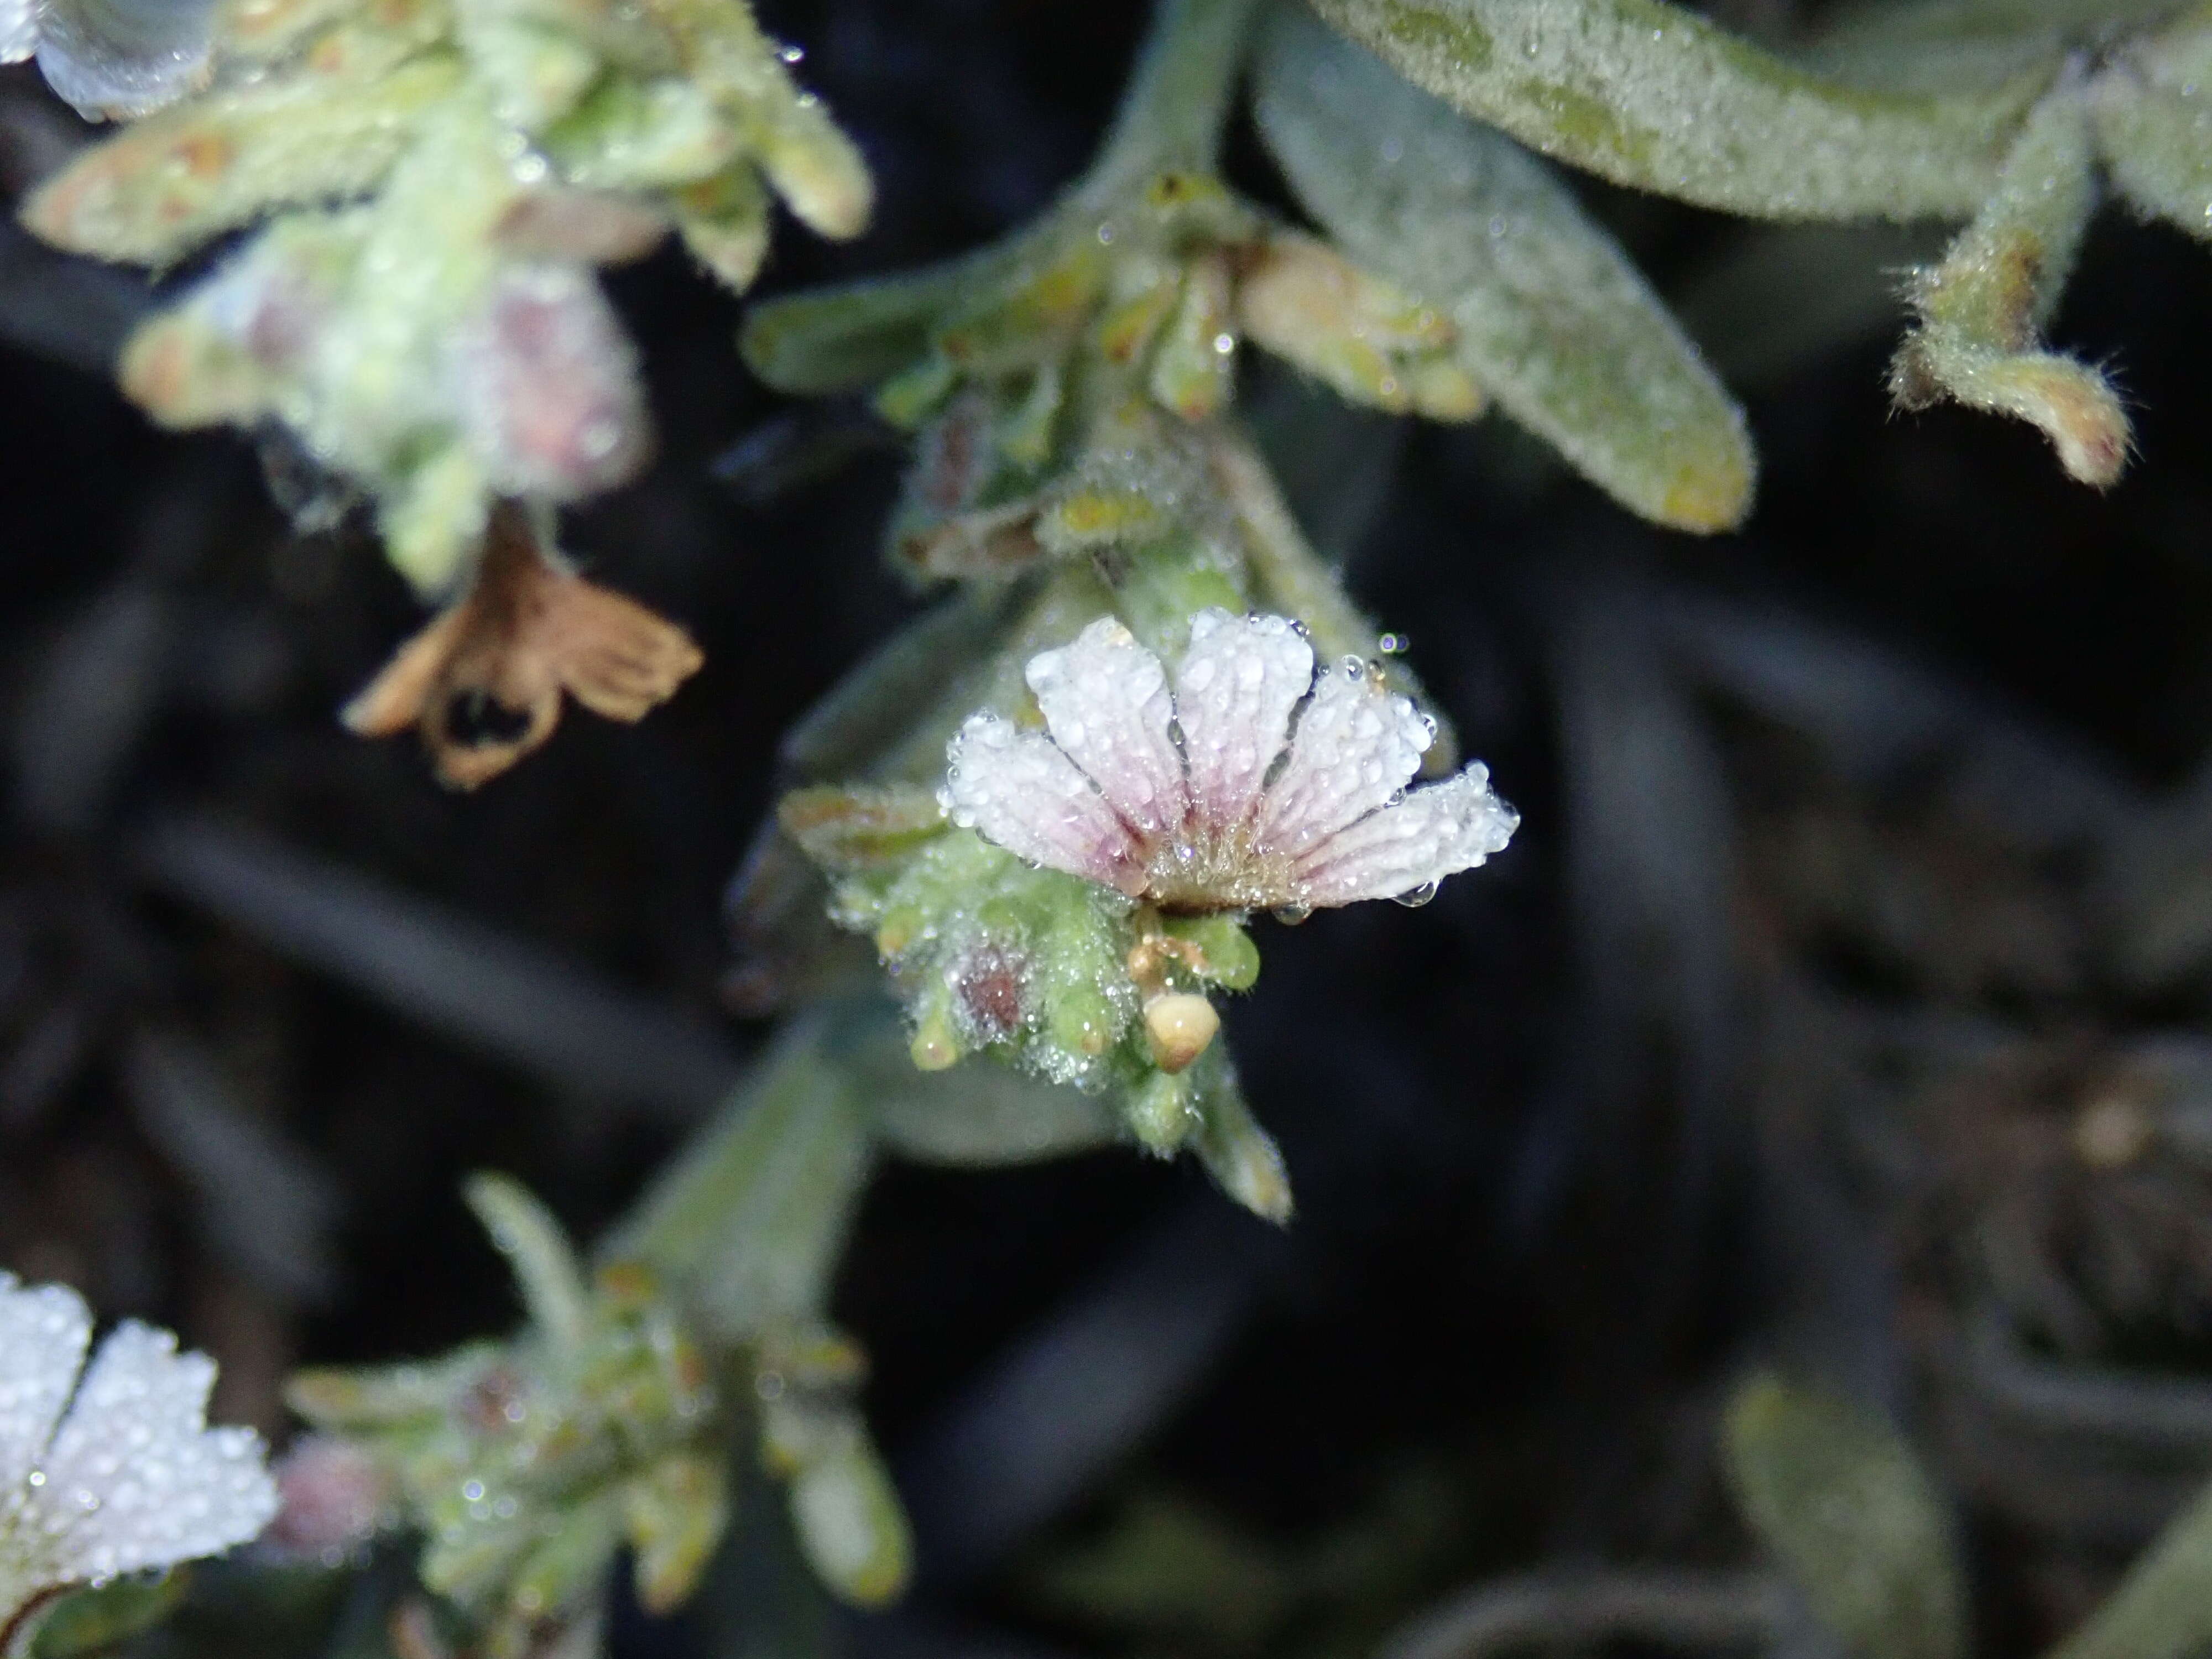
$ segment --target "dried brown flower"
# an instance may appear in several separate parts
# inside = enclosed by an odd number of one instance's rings
[[[689,635],[641,605],[580,579],[544,543],[524,510],[509,503],[494,513],[482,559],[470,590],[396,653],[380,673],[342,713],[343,723],[358,734],[380,738],[412,726],[419,730],[441,781],[454,788],[473,789],[548,740],[557,724],[564,690],[596,714],[633,723],[671,695],[704,660]]]

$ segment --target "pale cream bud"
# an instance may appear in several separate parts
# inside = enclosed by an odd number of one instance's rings
[[[1209,1000],[1202,995],[1183,993],[1164,994],[1146,1005],[1144,1018],[1153,1059],[1161,1071],[1173,1074],[1182,1071],[1205,1052],[1219,1030],[1219,1017]]]

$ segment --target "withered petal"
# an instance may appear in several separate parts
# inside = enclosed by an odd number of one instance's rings
[[[468,592],[410,641],[343,714],[346,726],[362,735],[382,736],[416,725],[440,780],[452,788],[474,789],[547,741],[558,724],[563,690],[602,716],[633,723],[668,697],[704,660],[686,632],[634,601],[583,580],[548,554],[525,513],[510,504],[495,512],[476,579]]]
[[[568,575],[544,618],[545,642],[562,684],[586,708],[605,717],[634,722],[665,699],[703,664],[703,655],[684,630],[632,600]]]
[[[441,613],[394,653],[374,679],[340,711],[339,720],[349,731],[364,737],[390,737],[422,719],[453,650],[465,617],[465,606],[458,605]]]
[[[421,732],[440,782],[451,788],[471,790],[501,774],[550,739],[560,721],[560,690],[553,686],[523,708],[510,704],[478,686],[453,686],[425,717]],[[481,724],[483,706],[478,698],[499,713],[521,720],[520,730],[505,734]]]

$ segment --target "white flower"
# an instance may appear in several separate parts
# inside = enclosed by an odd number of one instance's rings
[[[204,1354],[178,1354],[173,1335],[132,1321],[118,1326],[84,1369],[93,1322],[76,1293],[57,1285],[27,1290],[0,1273],[0,1652],[27,1611],[53,1591],[219,1553],[255,1537],[277,1512],[278,1497],[258,1435],[244,1428],[206,1429],[204,1413],[216,1368]]]
[[[971,717],[949,746],[950,775],[940,798],[954,821],[1029,860],[1099,882],[1172,910],[1302,909],[1372,898],[1425,896],[1443,876],[1479,866],[1508,842],[1519,817],[1493,793],[1483,764],[1407,793],[1435,726],[1355,658],[1316,673],[1313,651],[1297,625],[1280,617],[1237,617],[1213,609],[1197,616],[1171,688],[1164,665],[1110,617],[1091,623],[1070,646],[1036,655],[1025,670],[1048,732],[1025,732],[988,713]]]

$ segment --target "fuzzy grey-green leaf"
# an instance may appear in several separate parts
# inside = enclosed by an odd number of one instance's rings
[[[2112,182],[2140,213],[2166,220],[2200,239],[2212,240],[2212,97],[2145,83],[2121,69],[2101,77],[2093,94],[2097,136],[2102,157]]]
[[[1910,93],[1942,93],[1997,88],[2017,76],[2052,73],[2076,49],[2095,50],[2173,10],[2175,0],[1869,0],[1826,15],[1814,40],[1790,56],[1799,65],[1853,87]]]
[[[963,261],[907,276],[870,281],[757,304],[747,313],[739,343],[748,367],[769,385],[786,392],[816,395],[849,389],[880,380],[905,367],[925,350],[931,325],[962,291],[981,277],[981,262]]]
[[[1595,481],[1644,516],[1684,528],[1709,532],[1737,523],[1749,504],[1754,462],[1741,414],[1615,244],[1586,219],[1564,185],[1512,142],[1408,86],[1373,55],[1340,41],[1296,9],[1282,9],[1271,21],[1259,64],[1256,106],[1262,133],[1304,204],[1356,258],[1447,309],[1458,329],[1462,365],[1510,415],[1548,440]]]
[[[24,208],[25,222],[39,234],[58,246],[112,259],[166,264],[211,236],[249,222],[276,205],[344,198],[374,187],[411,141],[422,111],[451,94],[462,78],[462,65],[451,53],[431,52],[376,81],[306,76],[224,93],[152,116],[89,151],[39,189]]]
[[[1644,0],[1313,0],[1317,12],[1421,87],[1548,154],[1622,183],[1729,211],[1783,219],[1960,216],[1972,210],[1993,179],[2008,135],[2050,77],[2034,69],[1993,89],[1941,95],[1871,92],[1824,79],[1762,52],[1677,7]]]
[[[1936,1492],[1911,1449],[1887,1423],[1855,1405],[1784,1380],[1770,1371],[1748,1378],[1730,1401],[1723,1428],[1723,1463],[1738,1505],[1764,1546],[1788,1569],[1820,1620],[1862,1659],[1957,1659],[1966,1645],[1965,1598],[1947,1517]]]
[[[2212,1641],[2212,1491],[2207,1491],[2172,1522],[2095,1613],[2050,1653],[2047,1659],[2179,1659],[2203,1652]]]

